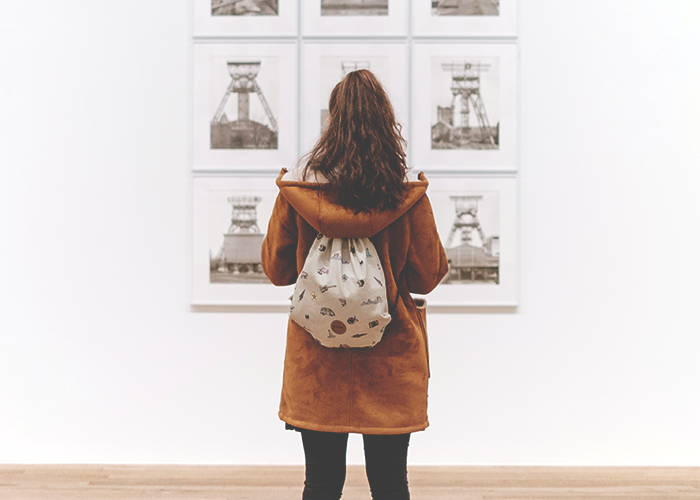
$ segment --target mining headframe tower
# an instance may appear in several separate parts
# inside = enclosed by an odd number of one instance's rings
[[[232,207],[231,223],[229,229],[224,235],[224,240],[221,248],[216,258],[212,260],[210,268],[215,271],[239,274],[262,274],[261,252],[264,235],[260,230],[257,221],[257,205],[261,202],[261,198],[256,196],[235,196],[227,198]]]
[[[257,80],[261,67],[261,62],[244,62],[228,61],[227,68],[231,80],[211,122],[211,149],[277,149],[277,122]],[[269,122],[269,126],[250,119],[250,93],[256,94],[263,108]],[[237,93],[238,102],[237,117],[236,121],[230,121],[224,112],[230,96]]]
[[[445,242],[445,247],[449,265],[449,271],[444,280],[445,283],[456,282],[499,282],[499,261],[500,253],[498,236],[486,237],[478,217],[479,202],[484,198],[480,195],[471,196],[449,196],[455,204],[455,218],[449,234]],[[456,234],[460,235],[459,242],[453,247]]]
[[[452,101],[449,107],[438,107],[437,114],[437,122],[432,128],[432,134],[433,146],[449,145],[456,148],[462,148],[471,144],[473,148],[475,140],[481,143],[485,148],[494,149],[498,144],[498,137],[490,125],[481,93],[481,73],[487,71],[490,65],[478,62],[452,62],[441,64],[442,70],[451,72],[451,85]],[[480,135],[474,138],[470,125],[470,116],[472,109],[476,117]]]

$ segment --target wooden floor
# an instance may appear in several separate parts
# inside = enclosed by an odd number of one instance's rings
[[[303,467],[291,466],[168,466],[0,465],[0,500],[49,499],[53,500],[82,499],[139,500],[144,499],[205,500],[300,500],[303,480]],[[640,500],[673,499],[700,500],[700,468],[652,467],[478,467],[413,466],[408,470],[412,500],[595,500]],[[370,500],[369,490],[362,466],[349,466],[343,500]]]

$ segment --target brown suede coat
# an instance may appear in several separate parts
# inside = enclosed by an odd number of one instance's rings
[[[262,264],[266,274],[274,285],[294,284],[318,232],[330,237],[369,237],[375,246],[384,269],[388,304],[398,304],[381,341],[372,348],[324,348],[294,321],[289,320],[279,418],[294,426],[317,431],[371,434],[402,434],[427,428],[428,350],[427,334],[409,292],[427,294],[439,283],[448,270],[446,256],[438,235],[431,206],[425,193],[429,183],[421,172],[417,182],[409,182],[406,201],[395,211],[358,214],[332,202],[326,184],[282,180],[284,169],[277,180],[279,190],[262,249]]]

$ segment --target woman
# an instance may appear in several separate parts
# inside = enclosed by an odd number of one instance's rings
[[[422,173],[416,181],[408,181],[403,138],[387,94],[372,73],[362,69],[350,73],[331,91],[328,125],[317,144],[293,172],[282,171],[277,180],[279,190],[262,249],[263,270],[274,285],[293,285],[302,269],[311,246],[319,232],[329,237],[371,238],[384,269],[387,298],[392,317],[381,340],[375,347],[359,349],[329,349],[320,345],[294,321],[289,321],[279,416],[287,428],[300,431],[306,457],[306,478],[303,499],[339,499],[343,489],[348,432],[363,434],[367,476],[374,499],[409,499],[406,462],[410,434],[427,428],[427,390],[429,373],[427,335],[410,293],[426,294],[433,290],[447,272],[447,260],[437,232],[432,210],[426,194],[428,183]]]

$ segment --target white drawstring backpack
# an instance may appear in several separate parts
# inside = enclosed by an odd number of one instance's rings
[[[391,320],[384,281],[384,273],[375,248],[369,238],[331,238],[319,234],[311,247],[302,271],[299,275],[295,287],[290,309],[290,317],[322,345],[330,348],[350,348],[371,347],[380,341],[386,327]]]

